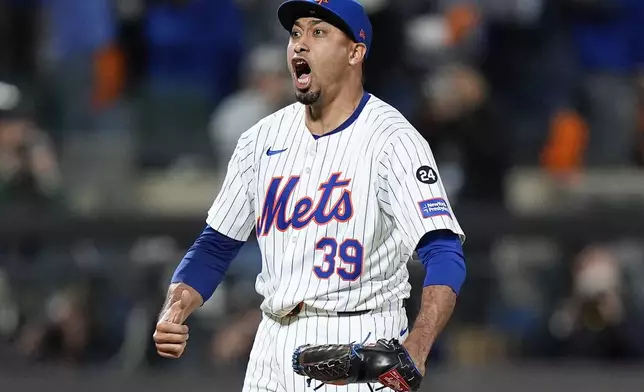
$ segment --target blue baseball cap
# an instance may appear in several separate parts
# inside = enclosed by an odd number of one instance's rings
[[[361,4],[355,0],[287,0],[278,7],[278,18],[283,27],[288,31],[291,31],[295,21],[300,18],[305,17],[314,17],[324,20],[338,28],[348,35],[355,42],[365,44],[368,54],[370,49],[372,36],[372,27],[369,19]]]

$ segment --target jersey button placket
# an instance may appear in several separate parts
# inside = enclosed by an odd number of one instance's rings
[[[316,154],[316,151],[317,147],[315,142],[312,142],[309,146],[307,150],[308,150],[308,155],[306,161],[306,165],[304,171],[304,173],[308,175],[311,171],[311,167],[313,163],[314,158]]]

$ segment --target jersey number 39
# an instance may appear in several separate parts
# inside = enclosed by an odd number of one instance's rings
[[[317,277],[321,279],[329,279],[335,272],[342,280],[349,281],[354,281],[361,276],[363,267],[363,247],[358,240],[352,239],[346,239],[339,246],[335,238],[327,237],[323,237],[316,243],[316,250],[321,250],[325,251],[322,266],[315,266],[313,270]],[[340,263],[336,267],[338,256]]]

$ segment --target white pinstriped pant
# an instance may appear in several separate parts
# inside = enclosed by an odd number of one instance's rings
[[[404,307],[388,310],[377,310],[354,316],[330,316],[306,307],[296,316],[280,318],[264,315],[257,332],[251,353],[242,392],[301,392],[310,391],[319,384],[312,380],[311,387],[307,389],[306,378],[294,373],[292,366],[292,356],[296,347],[305,344],[338,344],[354,342],[362,343],[369,335],[367,343],[371,343],[381,338],[396,338],[402,341],[408,336],[408,322]],[[370,390],[366,384],[355,384],[351,385],[339,386],[325,385],[317,391],[323,392],[365,392]]]

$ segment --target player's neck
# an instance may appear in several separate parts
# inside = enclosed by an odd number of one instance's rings
[[[306,126],[313,135],[320,136],[332,131],[345,122],[354,112],[358,106],[363,96],[364,91],[361,85],[360,88],[350,89],[343,89],[327,100],[322,99],[314,104],[306,106]]]

